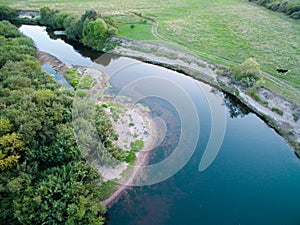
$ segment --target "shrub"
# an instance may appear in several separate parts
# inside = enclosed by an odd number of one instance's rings
[[[144,143],[143,140],[137,140],[132,142],[131,141],[131,146],[132,150],[138,151],[142,149],[144,147]]]
[[[109,36],[108,31],[108,26],[103,19],[99,18],[95,20],[87,20],[84,22],[82,34],[82,40],[83,44],[93,48],[97,50],[102,50],[104,44],[106,40]]]
[[[0,6],[0,20],[12,20],[16,18],[17,16],[17,14],[15,10],[7,6]]]
[[[230,68],[230,73],[233,75],[234,79],[239,81],[243,79],[244,78],[245,80],[248,76],[249,80],[251,77],[251,82],[255,81],[260,78],[261,73],[260,66],[254,58],[247,58],[244,62],[238,65],[234,66]]]
[[[272,111],[282,116],[283,114],[283,112],[279,109],[274,107],[273,106]]]
[[[261,100],[259,96],[257,95],[254,96],[255,101],[260,102]]]
[[[130,164],[133,164],[136,159],[136,155],[134,150],[130,150],[128,153],[126,159],[124,160]]]
[[[88,92],[87,94],[87,91],[83,90],[77,90],[76,94],[77,96],[82,98],[87,96]]]

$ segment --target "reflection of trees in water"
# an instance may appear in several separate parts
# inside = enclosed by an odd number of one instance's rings
[[[93,59],[93,61],[99,64],[102,64],[104,66],[108,66],[112,60],[115,60],[119,58],[119,56],[115,54],[110,53],[106,53],[104,54],[103,54],[96,59]]]
[[[104,66],[108,66],[112,59],[113,60],[119,58],[119,56],[112,54],[110,54],[94,50],[85,46],[82,44],[76,41],[68,39],[66,35],[58,35],[54,34],[54,31],[48,28],[47,27],[47,32],[51,39],[55,40],[59,39],[63,40],[66,43],[70,45],[78,52],[84,57],[90,58],[91,60],[96,62],[96,63],[101,64]],[[105,54],[105,57],[101,57],[101,56]],[[101,60],[98,59],[100,58]]]
[[[225,104],[227,107],[229,111],[231,119],[232,118],[234,118],[243,117],[251,112],[251,110],[240,102],[238,99],[233,96],[226,94],[225,95],[224,100]]]

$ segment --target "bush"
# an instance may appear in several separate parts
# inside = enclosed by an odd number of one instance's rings
[[[12,20],[16,18],[17,16],[17,14],[15,10],[7,6],[0,6],[0,20]]]
[[[108,30],[108,26],[103,19],[97,18],[99,19],[93,20],[87,20],[84,22],[82,34],[82,40],[83,44],[93,48],[97,50],[102,50],[105,42],[108,37],[109,37]]]
[[[87,96],[88,95],[87,91],[83,90],[77,90],[76,94],[77,96],[82,98]]]
[[[250,80],[250,78],[256,80],[260,77],[261,73],[260,66],[254,58],[247,58],[244,62],[239,65],[234,66],[230,68],[230,71],[231,73],[234,77],[234,79],[239,81],[243,79],[248,77]]]
[[[273,106],[272,111],[282,116],[283,114],[283,112],[279,109],[274,107]]]
[[[136,155],[134,150],[130,150],[127,155],[126,160],[126,162],[130,163],[128,164],[133,164],[136,159]]]
[[[132,150],[138,151],[142,149],[144,147],[144,143],[143,140],[137,140],[133,142],[131,142],[131,146]]]
[[[0,35],[5,37],[6,38],[11,38],[20,37],[22,36],[18,30],[17,27],[14,26],[7,21],[2,21],[0,24]]]

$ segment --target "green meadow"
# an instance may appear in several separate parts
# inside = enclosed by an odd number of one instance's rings
[[[119,27],[119,36],[140,41],[147,41],[158,42],[196,55],[215,64],[229,66],[242,62],[247,58],[254,57],[259,63],[263,71],[277,79],[271,81],[268,77],[262,80],[263,85],[274,90],[288,98],[299,103],[299,96],[297,92],[300,88],[300,21],[292,19],[282,14],[268,10],[262,7],[244,0],[197,0],[168,0],[164,1],[150,0],[131,1],[127,0],[112,0],[108,1],[102,0],[74,1],[66,0],[46,1],[26,0],[22,1],[12,0],[2,0],[0,4],[5,4],[15,8],[26,9],[37,9],[46,6],[64,11],[82,13],[87,9],[92,8],[104,14],[112,14],[122,23]],[[140,13],[145,16],[155,19],[159,23],[158,33],[163,39],[158,38],[152,35],[151,30],[152,24],[150,20],[142,24],[137,16],[133,16],[132,12]],[[290,70],[286,75],[276,73],[278,68]],[[133,29],[130,25],[135,24]]]

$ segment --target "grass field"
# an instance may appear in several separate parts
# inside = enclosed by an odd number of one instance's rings
[[[300,22],[289,18],[281,14],[273,12],[244,0],[171,0],[162,1],[160,0],[141,0],[137,1],[123,0],[90,0],[82,2],[78,0],[58,0],[54,1],[46,0],[45,1],[29,0],[20,1],[14,0],[2,0],[0,4],[6,4],[16,8],[27,9],[38,9],[43,6],[48,6],[59,9],[62,11],[70,11],[79,13],[83,13],[86,9],[92,8],[104,14],[121,14],[125,15],[133,11],[153,18],[159,22],[158,33],[168,41],[168,45],[188,51],[215,64],[229,65],[241,62],[250,57],[254,57],[261,65],[263,70],[268,73],[300,91]],[[163,40],[159,40],[151,34],[151,25],[149,24],[135,24],[135,29],[130,29],[130,24],[124,24],[120,26],[120,36],[132,39],[158,42],[165,43]],[[266,85],[292,99],[300,101],[299,95],[283,86],[277,87],[276,83],[266,79]],[[276,72],[277,67],[290,70],[287,75],[281,75]]]
[[[131,23],[130,23],[128,24],[121,24],[119,27],[119,34],[118,36],[130,39],[141,41],[153,40],[153,37],[151,32],[152,24]],[[134,24],[134,28],[129,27]]]

